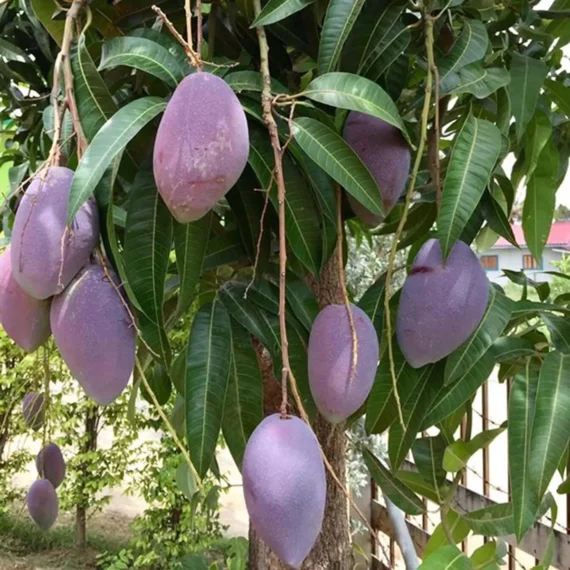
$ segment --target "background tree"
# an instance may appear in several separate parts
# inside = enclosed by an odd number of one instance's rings
[[[509,418],[512,502],[503,507],[507,524],[485,527],[490,535],[516,534],[520,540],[551,501],[545,490],[570,439],[567,297],[552,298],[549,287],[531,282],[522,272],[508,275],[525,288],[521,299],[512,302],[495,286],[486,312],[472,338],[439,363],[416,369],[405,362],[393,334],[398,305],[397,254],[409,247],[408,264],[429,237],[439,238],[445,256],[459,239],[469,245],[487,228],[514,242],[509,220],[521,180],[527,185],[522,217],[526,243],[539,260],[554,216],[556,191],[566,173],[569,151],[570,88],[561,48],[570,40],[564,0],[543,11],[528,1],[489,3],[472,1],[376,2],[360,0],[285,0],[197,3],[133,1],[74,0],[71,6],[32,0],[0,4],[2,122],[8,130],[2,161],[13,163],[1,221],[5,242],[10,240],[13,213],[30,176],[54,156],[75,170],[70,213],[93,194],[99,208],[102,232],[101,249],[122,280],[135,315],[139,344],[135,385],[150,391],[151,368],[160,362],[186,409],[185,420],[172,421],[190,470],[203,477],[211,466],[220,430],[240,466],[246,441],[264,414],[277,412],[282,401],[278,382],[288,381],[292,412],[310,419],[328,460],[326,513],[321,536],[303,568],[348,569],[351,559],[345,479],[346,437],[318,415],[308,387],[306,346],[312,323],[320,307],[347,302],[344,284],[344,222],[353,216],[345,195],[365,204],[375,216],[385,213],[375,179],[340,135],[349,110],[379,118],[398,129],[414,151],[408,189],[377,230],[392,237],[387,269],[364,294],[359,304],[372,320],[381,341],[381,362],[371,396],[361,410],[368,433],[388,432],[389,468],[368,449],[360,450],[383,491],[399,508],[416,515],[424,508],[418,494],[427,493],[440,502],[443,528],[450,544],[434,552],[423,567],[439,568],[450,556],[463,560],[449,531],[454,492],[468,456],[490,441],[455,435],[459,424],[470,417],[473,395],[500,363],[500,378],[514,378]],[[203,63],[204,71],[219,75],[237,93],[248,118],[250,141],[249,165],[233,188],[205,219],[185,225],[175,222],[157,194],[149,164],[159,119],[175,86]],[[452,478],[437,489],[420,464],[419,481],[397,471],[408,451],[430,448],[429,463]],[[250,538],[250,569],[281,568],[253,531]],[[169,335],[182,318],[188,325],[187,347],[170,346]],[[435,425],[439,430],[437,451],[421,433]],[[230,374],[211,372],[210,362],[231,363]],[[509,178],[500,165],[510,152],[516,164]],[[472,532],[481,532],[477,514],[465,518]],[[527,300],[527,287],[537,288],[539,302]],[[151,400],[160,407],[157,389]],[[450,454],[465,458],[451,463]]]

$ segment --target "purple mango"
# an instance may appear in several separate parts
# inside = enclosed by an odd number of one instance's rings
[[[353,343],[348,312],[345,305],[329,305],[319,313],[312,326],[308,349],[308,372],[311,392],[320,412],[329,422],[336,423],[343,421],[360,408],[368,396],[373,384],[379,360],[379,347],[377,335],[371,320],[361,309],[350,304],[357,340],[357,352],[356,367],[353,373]]]
[[[230,87],[220,78],[209,73],[202,72],[189,75],[178,86],[168,104],[158,129],[154,150],[154,174],[159,192],[173,215],[181,224],[197,220],[211,210],[218,200],[226,194],[238,180],[246,165],[249,152],[249,136],[246,118],[240,102]]]
[[[386,214],[391,210],[405,189],[410,167],[411,156],[409,147],[399,129],[380,119],[360,112],[352,111],[348,115],[344,128],[343,137],[364,163],[378,184]],[[376,226],[382,221],[383,217],[370,211],[348,193],[348,200],[354,212],[362,221],[371,226]]]
[[[123,392],[133,371],[135,356],[136,332],[122,297],[106,276],[103,268],[97,264],[90,264],[82,269],[64,292],[53,299],[51,311],[51,325],[55,341],[63,359],[88,396],[101,405],[109,404]],[[117,285],[119,280],[109,267],[108,271]]]
[[[398,342],[405,358],[412,367],[417,368],[440,360],[450,354],[470,337],[480,322],[486,310],[489,294],[489,282],[479,260],[469,246],[459,240],[453,247],[446,262],[443,262],[439,240],[431,238],[422,246],[411,267],[403,287],[398,309],[396,330]]]
[[[64,167],[49,167],[34,178],[23,197],[16,214],[13,228],[11,254],[13,276],[23,289],[37,299],[45,299],[61,292],[87,261],[91,252],[99,241],[99,225],[97,209],[94,200],[90,199],[80,208],[70,228],[66,230],[67,214],[73,171]]]
[[[26,501],[28,510],[31,517],[41,530],[47,531],[52,527],[58,515],[59,505],[56,492],[51,482],[46,479],[39,479],[33,483],[28,492]]]
[[[312,430],[296,416],[282,419],[278,413],[265,418],[254,431],[247,444],[244,455],[242,472],[245,500],[251,523],[256,531],[281,560],[297,570],[311,550],[321,530],[326,500],[326,483],[324,466],[318,442]]]
[[[66,465],[60,447],[53,443],[48,443],[38,454],[36,458],[36,467],[39,475],[49,481],[55,489],[62,483],[65,477],[66,469]]]
[[[34,430],[37,431],[43,427],[45,419],[45,402],[43,394],[34,392],[30,392],[24,396],[22,404],[22,412],[25,423]]]
[[[45,343],[51,334],[49,316],[51,300],[36,300],[21,288],[12,275],[10,248],[7,248],[0,257],[0,323],[10,338],[23,349],[29,352],[33,352],[40,346]]]

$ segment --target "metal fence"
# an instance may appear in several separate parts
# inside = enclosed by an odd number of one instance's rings
[[[494,504],[507,502],[510,498],[506,431],[502,440],[496,440],[476,455],[469,463],[454,501],[460,512],[468,512],[484,508]],[[370,514],[372,527],[377,531],[377,541],[371,540],[371,570],[385,570],[389,568],[404,568],[394,538],[391,523],[373,480],[370,491]],[[479,391],[474,401],[473,434],[495,428],[506,420],[510,387],[508,382],[501,384],[491,378]],[[529,570],[537,563],[544,552],[553,522],[545,515],[517,546],[515,536],[502,537],[508,545],[508,552],[504,568],[511,570]],[[558,520],[554,524],[554,555],[551,568],[570,570],[570,495],[561,496],[553,492],[559,508]],[[425,547],[434,529],[439,522],[438,505],[426,500],[426,513],[416,517],[405,517],[418,555],[421,559]],[[485,537],[471,535],[461,546],[463,551],[469,555],[486,541]],[[554,492],[560,481],[557,473],[550,489]],[[406,461],[402,468],[414,470],[416,466],[410,461]]]

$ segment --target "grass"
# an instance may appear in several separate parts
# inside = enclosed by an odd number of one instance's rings
[[[62,569],[77,570],[96,569],[96,555],[105,552],[116,553],[127,546],[129,537],[125,530],[123,520],[119,525],[116,520],[109,520],[108,515],[101,515],[88,521],[88,548],[84,551],[76,550],[72,517],[61,517],[63,522],[47,532],[41,531],[31,520],[16,512],[0,513],[0,570],[34,570],[39,568],[43,570]]]

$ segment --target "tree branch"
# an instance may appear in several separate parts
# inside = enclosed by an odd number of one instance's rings
[[[401,510],[392,503],[388,497],[384,495],[387,510],[394,532],[396,540],[399,546],[406,566],[406,570],[415,570],[419,567],[419,562],[413,542],[404,517]]]

